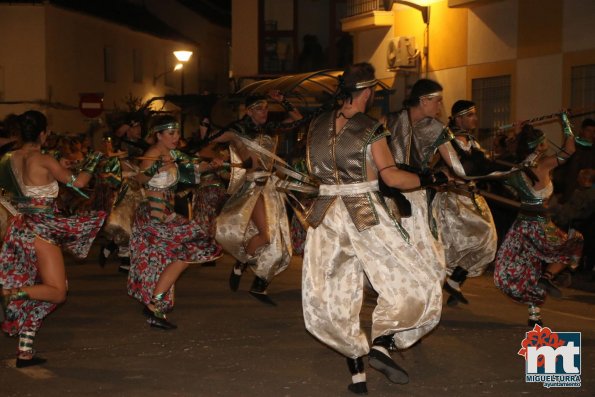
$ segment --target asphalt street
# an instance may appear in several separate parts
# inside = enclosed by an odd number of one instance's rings
[[[38,354],[49,360],[44,366],[20,369],[14,367],[17,339],[0,337],[0,396],[119,396],[142,397],[173,396],[354,396],[346,390],[351,378],[343,357],[315,340],[304,328],[301,307],[301,259],[295,256],[290,267],[273,281],[268,291],[279,306],[265,306],[247,293],[253,274],[245,274],[239,291],[231,293],[227,284],[232,261],[229,257],[222,258],[215,267],[192,266],[181,278],[176,287],[176,308],[169,318],[180,327],[172,332],[150,328],[145,322],[140,304],[126,295],[126,275],[117,272],[117,264],[114,260],[102,269],[96,262],[96,247],[86,261],[66,260],[70,291],[66,303],[48,317],[37,338]],[[525,359],[517,354],[528,329],[526,307],[513,302],[496,289],[489,274],[466,281],[465,290],[471,304],[453,308],[445,305],[440,325],[420,343],[407,350],[393,354],[394,359],[410,372],[410,384],[394,385],[372,368],[367,368],[369,396],[595,396],[595,294],[584,290],[564,289],[564,299],[547,301],[542,310],[545,325],[557,332],[582,332],[581,356],[582,384],[580,388],[545,388],[539,383],[525,383]],[[362,327],[369,333],[375,296],[369,292],[362,311]]]

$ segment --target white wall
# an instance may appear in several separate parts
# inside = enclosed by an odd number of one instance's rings
[[[591,0],[564,0],[563,3],[563,51],[574,51],[588,49],[593,49],[595,42],[595,1]]]
[[[258,74],[258,0],[232,0],[232,45],[231,68],[234,77],[245,76],[250,76]]]
[[[457,68],[445,69],[431,73],[430,72],[429,78],[439,82],[443,87],[443,107],[440,119],[445,123],[447,123],[451,108],[454,102],[461,99],[472,99],[467,97],[466,88],[466,68],[464,67]]]
[[[381,27],[373,29],[355,32],[354,37],[354,62],[369,62],[374,66],[376,73],[376,78],[381,79],[390,78],[394,77],[395,73],[387,70],[387,60],[386,56],[387,52],[388,44],[394,36],[393,27]]]
[[[45,73],[46,61],[46,48],[44,39],[45,29],[45,7],[41,6],[0,4],[0,65],[1,69],[0,82],[0,101],[37,101],[46,99],[46,77]],[[0,118],[4,118],[9,113],[20,113],[29,109],[41,109],[42,107],[33,104],[19,105],[12,105],[0,104]]]
[[[196,42],[199,50],[193,55],[197,68],[194,76],[190,75],[191,79],[196,79],[199,92],[206,90],[220,94],[228,93],[229,57],[229,47],[231,39],[230,29],[217,25],[173,0],[145,0],[144,4],[149,10],[174,29]]]
[[[561,80],[562,70],[562,54],[550,55],[552,56],[537,57],[518,60],[517,65],[517,72],[518,74],[516,92],[517,98],[517,120],[523,120],[557,112],[561,110],[562,106],[562,84]],[[547,136],[555,142],[560,142],[561,138],[561,131],[559,123],[549,122],[538,127],[546,133]]]
[[[469,8],[468,19],[468,65],[514,59],[518,55],[516,50],[517,44],[518,12],[518,0],[507,0],[509,1],[496,2],[482,5],[477,7]]]
[[[148,34],[131,30],[127,27],[56,7],[47,6],[47,71],[48,89],[53,100],[77,107],[80,93],[91,92],[104,93],[104,107],[109,110],[117,106],[126,110],[125,99],[130,95],[144,100],[167,93],[180,93],[180,72],[174,72],[173,87],[165,87],[163,77],[153,86],[153,78],[166,70],[166,58],[170,58],[172,64],[176,64],[172,51],[180,48],[180,44],[170,40],[164,40]],[[79,111],[51,110],[47,113],[60,120],[60,124],[53,127],[58,131],[81,132],[87,129],[87,121]],[[104,46],[112,47],[115,52],[116,82],[104,82]],[[197,75],[190,70],[196,70],[196,63],[191,59],[186,67],[185,84],[185,93],[197,91]],[[143,78],[141,83],[133,83],[133,53],[135,49],[142,51],[143,67]],[[184,48],[196,51],[196,47],[184,44]]]

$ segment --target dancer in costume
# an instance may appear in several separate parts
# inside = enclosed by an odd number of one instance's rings
[[[273,166],[279,130],[283,125],[268,122],[268,101],[264,96],[253,95],[246,98],[246,115],[221,135],[215,142],[231,142],[231,149],[235,150],[243,161],[251,160],[252,166],[247,170],[244,181],[226,203],[217,219],[216,239],[237,261],[232,270],[229,282],[230,287],[234,292],[238,289],[241,276],[248,264],[256,275],[249,293],[266,304],[276,304],[268,297],[266,289],[273,278],[288,267],[292,254],[291,240],[287,213],[283,193],[276,190],[276,184],[279,179],[274,173]],[[281,103],[293,121],[301,119],[301,114],[277,91],[273,91],[268,94],[271,99]]]
[[[108,156],[119,153],[127,155],[127,159],[122,159],[121,163],[123,184],[118,192],[114,190],[113,186],[106,181],[98,181],[96,190],[100,200],[104,198],[106,208],[110,208],[119,194],[123,195],[117,206],[111,210],[103,230],[107,243],[101,246],[99,250],[99,264],[103,267],[111,254],[116,251],[120,263],[118,268],[120,272],[127,273],[130,268],[130,252],[129,243],[133,219],[136,209],[142,198],[140,183],[135,180],[140,162],[138,158],[148,149],[149,145],[142,137],[141,113],[132,114],[116,112],[107,117],[113,133],[106,138],[106,149]]]
[[[205,225],[213,244],[219,245],[215,240],[216,226],[216,220],[223,206],[229,197],[227,193],[227,183],[230,171],[228,166],[210,172],[204,173],[201,178],[201,184],[195,187],[192,191],[192,216],[198,221]],[[229,153],[223,145],[212,142],[196,151],[196,155],[204,160],[212,160],[217,158],[225,162],[229,163]],[[208,137],[210,128],[210,124],[209,120],[205,118],[200,125],[200,141],[205,141]],[[203,266],[213,266],[217,264],[214,261],[203,264]]]
[[[522,130],[517,137],[517,160],[532,166],[533,171],[537,178],[534,182],[522,171],[512,174],[507,183],[518,191],[520,199],[525,208],[522,208],[497,253],[494,280],[496,286],[516,301],[528,305],[529,315],[528,324],[531,328],[536,324],[543,325],[540,314],[540,306],[544,303],[546,294],[560,298],[561,292],[552,282],[553,277],[568,266],[576,266],[581,256],[583,239],[578,231],[572,237],[555,226],[545,211],[549,199],[554,191],[550,175],[553,169],[564,162],[575,150],[574,136],[566,113],[560,113],[565,136],[564,148],[555,155],[547,155],[548,144],[542,131],[534,128],[528,124],[523,126]]]
[[[58,181],[77,189],[88,183],[100,159],[100,154],[94,154],[87,158],[77,176],[51,156],[42,153],[41,149],[48,135],[46,117],[38,111],[28,111],[20,116],[22,148],[6,154],[0,164],[3,188],[11,192],[19,213],[12,218],[0,254],[0,279],[4,317],[2,328],[5,333],[19,336],[16,366],[20,368],[43,363],[44,359],[36,356],[33,348],[34,338],[45,317],[66,299],[67,287],[66,273],[61,247],[80,258],[85,258],[106,216],[105,211],[83,216],[62,217],[57,211],[55,200],[59,190]]]
[[[366,62],[346,67],[340,89],[345,101],[340,108],[320,115],[311,122],[307,140],[307,165],[310,173],[321,182],[319,193],[308,212],[306,219],[310,226],[307,233],[303,264],[302,292],[303,314],[307,330],[324,343],[346,356],[352,379],[348,389],[357,394],[367,394],[366,376],[362,357],[368,354],[370,366],[380,371],[393,383],[408,383],[408,373],[395,363],[388,353],[393,344],[400,348],[409,347],[437,325],[441,315],[443,268],[436,261],[427,259],[416,246],[409,243],[406,235],[386,207],[379,193],[378,175],[387,185],[402,189],[409,189],[447,182],[445,174],[428,174],[420,176],[397,168],[386,140],[388,133],[381,123],[364,113],[373,100],[376,81],[373,67]],[[366,276],[379,296],[373,313],[372,336],[372,349],[360,325],[360,314],[363,298],[364,280]]]
[[[200,173],[221,165],[217,160],[211,163],[201,162],[184,154],[176,149],[180,138],[179,124],[173,116],[155,116],[151,122],[150,132],[154,137],[156,143],[147,150],[140,165],[141,172],[138,177],[144,185],[145,200],[139,205],[136,211],[130,242],[131,254],[131,266],[128,277],[128,294],[145,305],[144,312],[151,326],[164,329],[178,328],[166,318],[166,313],[173,309],[174,301],[174,284],[190,263],[204,263],[220,257],[220,251],[211,243],[204,225],[175,213],[173,209],[175,189],[178,183],[199,184]]]
[[[441,231],[441,236],[444,247],[448,274],[444,288],[450,295],[447,301],[448,305],[455,305],[459,302],[468,303],[461,290],[461,286],[467,277],[475,277],[482,274],[495,257],[497,249],[497,233],[491,213],[486,201],[481,195],[472,193],[465,195],[453,191],[445,190],[437,193],[434,202],[437,224]],[[498,167],[487,157],[471,133],[477,128],[478,120],[475,104],[467,100],[460,100],[453,103],[449,127],[456,137],[447,144],[448,156],[445,161],[456,175],[461,178],[472,176],[484,176],[507,167]]]
[[[440,114],[442,103],[442,86],[433,80],[425,79],[420,79],[413,86],[409,96],[405,102],[405,108],[395,113],[389,113],[386,117],[386,127],[390,132],[389,145],[395,161],[400,167],[423,173],[428,173],[432,164],[432,160],[440,148],[453,137],[451,131],[435,118]],[[435,269],[440,269],[441,275],[445,277],[445,254],[435,221],[434,213],[430,203],[435,193],[435,189],[417,189],[401,193],[406,200],[396,200],[388,199],[387,203],[396,217],[400,217],[400,223],[410,236],[410,240],[422,254],[427,262],[435,263]]]

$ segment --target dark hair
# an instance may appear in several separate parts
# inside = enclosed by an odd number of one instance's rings
[[[25,112],[19,116],[19,123],[21,138],[24,143],[29,142],[37,142],[41,133],[46,130],[47,126],[47,120],[44,114],[38,111],[31,110]]]
[[[153,131],[154,128],[163,125],[170,123],[174,123],[178,122],[177,118],[172,115],[167,114],[165,115],[159,115],[153,116],[150,120],[149,127],[149,131],[154,134],[163,131],[163,129]]]
[[[245,106],[248,107],[256,102],[263,100],[266,100],[266,96],[265,96],[261,94],[251,94],[245,98]]]
[[[529,143],[536,142],[539,138],[545,135],[542,130],[534,128],[531,124],[525,124],[522,128],[521,132],[517,135],[516,140],[517,140],[516,155],[518,161],[523,161],[530,154],[535,150],[535,146],[530,147]]]
[[[473,101],[465,100],[457,100],[453,105],[451,109],[451,116],[453,117],[458,113],[462,111],[470,108],[476,105]]]
[[[584,119],[581,126],[583,129],[586,128],[591,127],[595,127],[595,120],[591,119],[592,118],[588,118]]]
[[[408,98],[404,103],[406,107],[411,107],[419,105],[421,97],[435,92],[442,91],[442,86],[438,82],[428,79],[419,79],[413,86],[411,90],[410,94]]]
[[[475,106],[475,103],[471,101],[467,100],[459,100],[455,102],[451,108],[451,116],[449,116],[449,122],[448,124],[450,128],[455,128],[456,126],[456,118],[457,113]]]

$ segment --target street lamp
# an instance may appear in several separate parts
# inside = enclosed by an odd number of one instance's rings
[[[174,51],[173,53],[176,58],[180,63],[183,66],[191,57],[194,52],[182,50],[180,51]],[[180,128],[180,133],[183,138],[184,134],[185,114],[183,108],[181,113]],[[181,95],[184,95],[184,70],[182,66],[181,70]]]
[[[184,95],[184,71],[183,66],[191,57],[193,53],[192,51],[174,51],[173,53],[176,58],[180,63],[182,65],[181,72],[181,95]]]
[[[183,64],[178,62],[172,70],[168,70],[159,74],[153,78],[153,85],[155,86],[159,78],[160,78],[170,73],[183,69]]]

